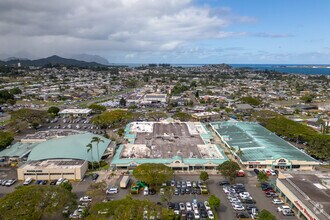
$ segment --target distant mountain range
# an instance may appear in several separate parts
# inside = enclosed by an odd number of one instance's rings
[[[94,62],[105,65],[110,65],[110,64],[107,59],[104,58],[98,55],[82,54],[74,54],[70,55],[66,55],[62,57],[74,59],[87,62]]]
[[[75,59],[64,58],[56,55],[45,58],[32,60],[12,57],[13,58],[5,59],[8,61],[0,61],[1,64],[8,65],[17,66],[19,62],[22,67],[30,66],[41,67],[47,65],[47,64],[58,65],[72,66],[81,67],[103,67],[107,65],[108,64],[103,64],[96,62],[88,62]],[[85,55],[85,58],[87,61],[89,56]],[[101,62],[105,63],[104,60],[100,59],[102,61]],[[89,60],[93,60],[91,59],[89,59]],[[101,58],[103,57],[98,57]]]

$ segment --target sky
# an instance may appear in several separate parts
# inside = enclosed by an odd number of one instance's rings
[[[39,58],[53,55],[82,54],[88,54],[99,55],[109,60],[110,63],[158,63],[197,64],[218,63],[241,64],[330,64],[330,0],[324,0],[175,0],[33,0],[0,0],[0,58],[11,56],[31,58]]]

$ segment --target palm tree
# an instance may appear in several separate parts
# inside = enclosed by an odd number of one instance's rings
[[[93,155],[92,151],[93,147],[92,143],[90,143],[86,145],[87,149],[87,152],[91,152],[92,166],[93,171],[94,169],[93,163],[94,165]]]
[[[91,144],[94,142],[96,143],[97,147],[97,158],[98,156],[97,160],[98,158],[99,167],[100,169],[100,161],[99,154],[99,150],[98,146],[100,142],[104,143],[104,139],[103,141],[101,138],[94,136],[96,137],[92,137]]]

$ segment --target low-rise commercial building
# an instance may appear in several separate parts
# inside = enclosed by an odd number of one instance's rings
[[[233,120],[225,122],[213,122],[209,124],[220,138],[224,146],[227,147],[238,160],[246,169],[251,169],[258,168],[262,169],[266,168],[273,169],[290,170],[294,169],[305,170],[313,170],[319,163],[318,161],[300,150],[257,123],[251,122],[241,122]]]
[[[111,154],[110,145],[111,141],[99,135],[88,133],[80,133],[72,135],[51,139],[38,144],[32,149],[28,156],[27,163],[17,169],[18,177],[21,180],[31,177],[40,180],[49,180],[61,178],[73,179],[75,180],[82,179],[88,168],[88,162],[96,161],[96,162],[100,161],[103,156],[106,157]],[[92,148],[88,151],[87,145],[89,144],[94,137],[101,139],[98,144],[92,142]]]
[[[318,173],[313,174],[311,173],[280,173],[278,178],[276,181],[276,189],[286,204],[290,206],[300,219],[309,220],[330,220],[330,174]]]
[[[30,177],[35,180],[52,180],[62,178],[73,180],[82,180],[88,168],[88,162],[83,160],[66,160],[60,159],[58,160],[54,160],[32,161],[27,163],[17,169],[18,179],[20,180],[24,180]]]
[[[213,138],[211,134],[203,124],[199,122],[170,122],[164,121],[162,122],[133,122],[127,125],[125,131],[125,138],[127,143],[121,145],[117,150],[111,164],[114,169],[131,169],[143,163],[161,163],[167,165],[175,170],[190,171],[197,169],[216,169],[217,166],[228,159],[220,147],[213,143]]]
[[[64,109],[60,111],[59,114],[60,115],[64,117],[86,117],[90,115],[92,111],[91,109]]]

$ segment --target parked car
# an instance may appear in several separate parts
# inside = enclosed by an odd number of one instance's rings
[[[272,203],[278,205],[279,204],[283,204],[283,201],[279,199],[274,199],[273,198]]]
[[[59,185],[65,181],[65,178],[61,178],[57,180],[56,185]]]
[[[106,190],[106,194],[117,194],[118,192],[118,187],[110,187]]]
[[[175,205],[174,203],[170,202],[168,202],[167,207],[170,209],[174,209]]]
[[[186,210],[188,211],[192,211],[192,207],[190,202],[186,202]]]
[[[147,196],[148,194],[149,196],[149,188],[147,186],[144,188],[143,195]]]
[[[251,217],[246,213],[242,212],[240,213],[236,213],[236,218],[239,219],[247,219]]]
[[[205,201],[204,204],[206,210],[210,210],[211,208],[208,201]]]
[[[156,190],[155,189],[151,189],[150,187],[149,191],[149,195],[155,195],[156,194]]]
[[[40,185],[46,185],[48,181],[46,180],[41,180]]]
[[[257,175],[258,175],[260,171],[258,169],[254,169],[254,171],[256,174]]]
[[[265,195],[267,197],[274,197],[278,194],[271,192],[266,192]]]
[[[92,176],[92,180],[95,181],[98,179],[99,175],[98,173],[94,173]]]
[[[179,206],[181,211],[185,210],[185,205],[182,201],[180,204],[179,202]]]
[[[91,197],[87,196],[83,196],[85,197],[81,197],[79,201],[82,202],[91,202],[92,201]]]
[[[283,206],[279,206],[277,209],[278,212],[288,211],[292,209],[288,206],[284,205]]]
[[[194,210],[194,215],[195,219],[200,219],[200,215],[198,210]]]
[[[50,184],[51,185],[56,185],[56,184],[58,180],[56,179],[55,179],[51,181]]]
[[[275,171],[271,169],[271,170],[268,171],[270,172],[272,176],[276,176],[276,175]]]
[[[233,209],[237,211],[241,211],[245,210],[244,206],[240,204],[234,204],[233,207]]]
[[[229,181],[225,180],[221,181],[219,183],[220,186],[225,186],[230,185]]]
[[[210,219],[214,219],[214,215],[212,211],[210,210],[207,211],[208,217]]]
[[[283,210],[282,213],[284,216],[295,216],[294,212],[291,210]]]
[[[5,184],[5,186],[9,187],[10,186],[14,184],[17,180],[18,179],[12,179],[8,180]]]
[[[28,185],[33,181],[32,177],[30,177],[26,179],[25,180],[23,184],[24,185]]]

